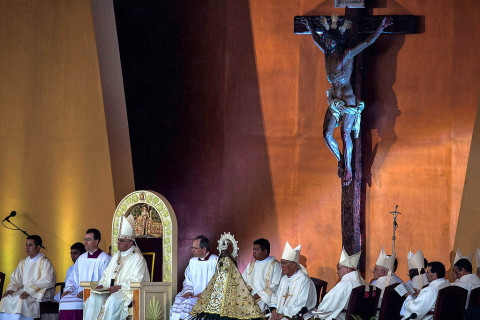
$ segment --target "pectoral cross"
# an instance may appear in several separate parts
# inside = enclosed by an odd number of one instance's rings
[[[293,295],[289,295],[289,287],[287,287],[287,291],[285,295],[283,296],[281,296],[285,298],[283,306],[284,304],[285,306],[285,304],[287,300],[290,296],[294,296]]]
[[[342,242],[348,254],[353,254],[361,250],[365,252],[365,211],[366,185],[362,178],[363,171],[369,173],[370,167],[363,168],[361,163],[373,163],[372,159],[362,159],[362,145],[367,146],[371,145],[370,127],[361,130],[358,138],[353,140],[353,149],[351,163],[352,168],[353,180],[350,184],[342,187],[341,214],[342,238]],[[362,3],[361,9],[346,8],[344,17],[339,18],[348,18],[353,24],[351,31],[351,36],[348,40],[348,48],[364,40],[368,34],[372,34],[386,16],[372,16],[373,8],[367,8],[364,1],[359,0],[357,1],[350,0],[346,1],[337,0],[338,3]],[[390,17],[394,24],[390,26],[383,32],[396,35],[418,33],[418,17],[410,15],[394,15]],[[355,94],[358,100],[362,100],[362,53],[356,56],[353,72],[350,81]],[[294,19],[294,34],[310,34],[302,16],[296,16]],[[322,25],[320,16],[311,16],[306,18],[311,19],[316,32],[324,32],[326,29]],[[365,269],[365,259],[363,255],[360,261],[359,268],[363,273]],[[331,14],[327,12],[324,14]]]

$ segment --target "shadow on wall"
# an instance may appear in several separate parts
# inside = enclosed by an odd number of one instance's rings
[[[231,232],[239,242],[240,249],[238,263],[241,271],[251,259],[252,241],[261,237],[269,239],[271,243],[278,243],[277,222],[257,77],[248,1],[163,1],[151,0],[145,1],[128,0],[114,2],[130,132],[135,183],[136,189],[156,190],[167,198],[176,212],[179,231],[178,272],[180,285],[183,280],[183,273],[191,255],[191,240],[202,233],[210,239],[212,252],[216,252],[217,241],[223,232]]]

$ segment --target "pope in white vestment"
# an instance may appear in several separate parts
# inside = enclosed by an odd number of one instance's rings
[[[306,318],[311,317],[311,311],[315,308],[317,300],[315,285],[305,271],[303,271],[299,264],[299,259],[301,247],[300,245],[293,249],[287,241],[282,255],[281,266],[283,275],[276,293],[272,295],[269,307],[276,309],[272,313],[271,320],[278,320],[284,316],[292,317],[300,313]]]
[[[92,290],[91,294],[84,305],[84,320],[91,320],[96,319],[103,320],[124,320],[128,315],[128,305],[132,302],[133,294],[131,283],[136,282],[150,282],[150,278],[146,262],[141,252],[134,244],[134,224],[133,217],[131,214],[126,218],[122,216],[118,241],[118,247],[119,251],[114,254],[97,285],[97,294]]]
[[[209,248],[209,242],[207,238],[203,236],[199,236],[192,241],[192,250],[193,258],[191,258],[185,272],[185,278],[182,289],[176,296],[173,304],[170,310],[170,320],[177,320],[187,318],[190,312],[197,301],[199,296],[205,289],[208,283],[214,274],[217,266],[218,256],[208,252]]]
[[[43,254],[39,253],[41,246],[41,238],[38,236],[29,236],[27,239],[26,249],[28,257],[20,261],[17,267],[11,275],[9,284],[5,294],[0,302],[0,319],[31,319],[40,317],[40,313],[39,302],[45,299],[51,299],[54,295],[54,288],[56,280],[55,273],[52,265],[48,258]],[[25,299],[20,298],[25,296]]]
[[[279,262],[273,257],[269,256],[270,250],[270,245],[267,239],[259,239],[254,242],[253,249],[253,254],[254,260],[248,264],[242,275],[243,278],[251,290],[251,294],[256,300],[262,311],[266,309],[270,303],[272,295],[277,292],[280,281],[282,277],[282,271]]]
[[[324,297],[322,301],[319,305],[316,311],[313,312],[316,318],[324,320],[341,319],[341,320],[345,319],[345,313],[342,311],[347,308],[350,296],[353,289],[359,286],[364,285],[364,281],[356,269],[361,255],[361,251],[349,256],[343,248],[337,270],[340,280]]]

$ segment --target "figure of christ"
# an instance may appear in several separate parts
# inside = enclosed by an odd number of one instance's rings
[[[364,107],[363,102],[357,102],[350,80],[353,68],[354,57],[376,41],[376,40],[385,28],[392,24],[391,18],[384,18],[381,24],[374,33],[358,44],[350,48],[345,48],[346,39],[343,32],[351,26],[348,20],[342,26],[337,29],[337,25],[338,16],[332,16],[332,26],[329,26],[324,17],[322,23],[328,31],[320,35],[316,32],[310,19],[304,17],[304,23],[310,32],[316,45],[321,49],[325,56],[325,66],[328,81],[331,83],[331,88],[327,91],[327,95],[329,107],[326,112],[323,127],[323,135],[328,148],[334,155],[338,162],[338,175],[342,180],[342,185],[346,186],[350,184],[352,180],[352,167],[351,163],[353,146],[351,134],[353,129],[356,138],[358,138],[360,126],[360,114]],[[334,130],[341,122],[341,134],[343,145],[343,154],[341,153],[337,142],[333,137]]]

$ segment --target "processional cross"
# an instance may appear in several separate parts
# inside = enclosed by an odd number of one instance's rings
[[[283,296],[281,296],[285,298],[283,306],[284,304],[285,306],[285,304],[287,300],[290,296],[294,296],[292,295],[290,295],[289,292],[289,287],[287,287],[287,291],[285,295]]]
[[[349,255],[365,249],[365,236],[364,232],[365,216],[365,194],[366,187],[362,188],[362,133],[359,125],[352,140],[351,131],[355,131],[355,123],[363,107],[356,104],[361,100],[362,92],[362,53],[358,53],[372,43],[370,43],[355,52],[355,62],[347,61],[352,67],[344,73],[344,66],[345,58],[341,63],[339,58],[328,60],[328,51],[326,55],[326,68],[328,79],[332,86],[331,99],[329,95],[329,106],[324,123],[325,138],[327,145],[339,162],[338,172],[342,182],[341,218],[342,232],[342,243]],[[347,27],[351,29],[346,35],[347,41],[346,48],[357,48],[368,39],[366,35],[370,34],[374,42],[380,33],[397,34],[412,34],[417,32],[417,17],[409,15],[372,16],[373,9],[366,6],[364,0],[335,0],[335,8],[345,8],[345,17],[305,16],[295,16],[294,21],[294,34],[312,34],[315,42],[321,48],[322,39],[319,37],[315,39],[315,34],[327,32],[334,25],[339,31],[347,19],[351,22],[351,26],[345,25],[343,33]],[[341,120],[347,129],[344,140],[344,150],[342,155],[339,150],[338,145],[329,134]],[[341,89],[346,87],[350,88],[354,96],[337,98]],[[340,102],[340,107],[331,109],[331,100]],[[324,42],[326,50],[331,50],[331,39]],[[363,272],[365,260],[363,255],[359,267]],[[333,119],[336,112],[339,119]],[[388,24],[385,28],[379,26]],[[388,17],[387,23],[383,20]],[[388,25],[391,20],[392,25]]]
[[[398,207],[398,205],[396,205],[395,210],[390,212],[390,214],[393,214],[393,226],[392,247],[392,254],[396,253],[395,252],[395,243],[396,237],[395,235],[396,229],[398,226],[397,222],[396,221],[399,214],[401,214],[402,213],[397,211]]]

